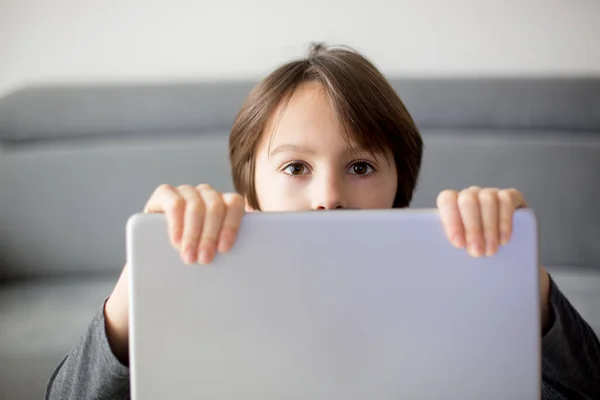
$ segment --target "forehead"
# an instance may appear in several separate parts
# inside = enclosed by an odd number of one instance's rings
[[[263,135],[260,147],[270,152],[274,148],[284,145],[290,145],[305,148],[312,148],[337,150],[347,152],[348,150],[355,151],[371,150],[360,144],[355,134],[349,133],[343,124],[337,116],[329,96],[320,83],[316,82],[305,82],[298,86],[294,92],[282,101],[270,118]]]
[[[258,153],[265,152],[269,155],[274,148],[288,145],[315,151],[330,151],[340,154],[358,154],[366,152],[376,158],[383,157],[390,163],[394,157],[387,135],[379,129],[355,129],[356,126],[369,126],[365,121],[373,120],[366,110],[362,109],[358,112],[350,113],[342,109],[340,105],[331,100],[331,96],[320,82],[303,82],[291,94],[283,99],[281,103],[272,114],[263,133],[257,149]]]
[[[286,141],[308,141],[316,139],[342,139],[342,129],[335,116],[328,96],[323,89],[321,85],[315,82],[307,82],[298,86],[294,92],[279,105],[269,120],[265,133],[271,143]]]

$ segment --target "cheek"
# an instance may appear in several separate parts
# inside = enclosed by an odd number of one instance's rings
[[[395,176],[387,175],[383,176],[379,175],[369,179],[354,179],[350,184],[353,202],[352,208],[370,209],[381,209],[392,208],[396,194],[397,182]]]
[[[278,172],[268,172],[264,173],[258,170],[255,179],[255,184],[257,196],[262,211],[297,211],[307,209],[306,191],[305,185]]]

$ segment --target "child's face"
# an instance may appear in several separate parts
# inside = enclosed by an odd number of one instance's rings
[[[392,207],[397,190],[397,174],[392,154],[374,156],[361,148],[350,149],[341,128],[335,119],[328,99],[317,83],[305,83],[296,90],[282,113],[277,113],[267,128],[257,151],[255,167],[255,187],[261,211],[285,211],[341,209],[375,209]]]

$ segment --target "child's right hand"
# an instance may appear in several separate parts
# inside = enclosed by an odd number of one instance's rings
[[[219,193],[208,185],[203,184],[196,187],[185,185],[175,188],[168,185],[161,185],[153,193],[144,208],[145,213],[162,213],[166,215],[170,241],[180,253],[182,260],[188,264],[199,262],[204,264],[212,262],[217,251],[224,252],[230,250],[234,243],[245,211],[245,202],[241,195],[234,193]],[[108,341],[115,356],[124,364],[128,364],[129,291],[129,269],[127,263],[118,282],[106,303],[104,311]]]
[[[148,201],[144,209],[145,213],[166,213],[168,224],[169,236],[173,245],[180,251],[182,260],[188,264],[199,262],[205,264],[210,263],[214,258],[216,251],[223,252],[230,250],[235,240],[244,212],[244,200],[241,195],[234,193],[219,193],[208,185],[204,184],[196,187],[185,185],[174,188],[168,185],[162,185],[158,187]]]

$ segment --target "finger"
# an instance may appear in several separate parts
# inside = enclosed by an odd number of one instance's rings
[[[183,228],[185,205],[185,200],[181,196],[176,189],[169,185],[164,184],[158,187],[148,201],[144,208],[144,213],[166,213],[170,241],[175,248],[179,248],[182,236]]]
[[[205,218],[200,240],[198,262],[205,264],[210,263],[214,258],[217,248],[217,244],[226,211],[226,207],[221,194],[210,187],[206,185],[202,185],[197,189],[204,201],[206,208]]]
[[[451,243],[457,248],[461,248],[465,246],[465,235],[461,217],[457,202],[458,196],[458,192],[451,190],[443,190],[438,196],[436,202],[446,234]]]
[[[205,212],[205,205],[202,197],[194,187],[187,185],[183,185],[178,187],[179,192],[186,202],[182,244],[181,249],[181,257],[184,262],[188,264],[192,264],[196,262],[198,257],[198,250]]]
[[[484,249],[482,226],[479,201],[475,191],[469,190],[464,190],[459,193],[458,200],[458,205],[461,216],[462,223],[464,228],[468,252],[474,257],[478,257],[483,255]]]
[[[492,188],[487,189],[482,189],[479,193],[479,199],[481,218],[483,226],[483,230],[485,245],[485,253],[487,256],[491,256],[495,254],[497,250],[499,242],[499,210],[498,189]]]
[[[218,241],[218,252],[226,252],[231,249],[235,241],[243,217],[245,213],[245,203],[243,197],[236,193],[227,193],[222,195],[226,208],[226,212],[221,230]]]
[[[523,196],[518,190],[512,189],[505,189],[498,192],[499,206],[499,220],[500,242],[502,245],[506,245],[512,236],[513,222],[513,217],[514,213],[517,208],[528,207]]]

